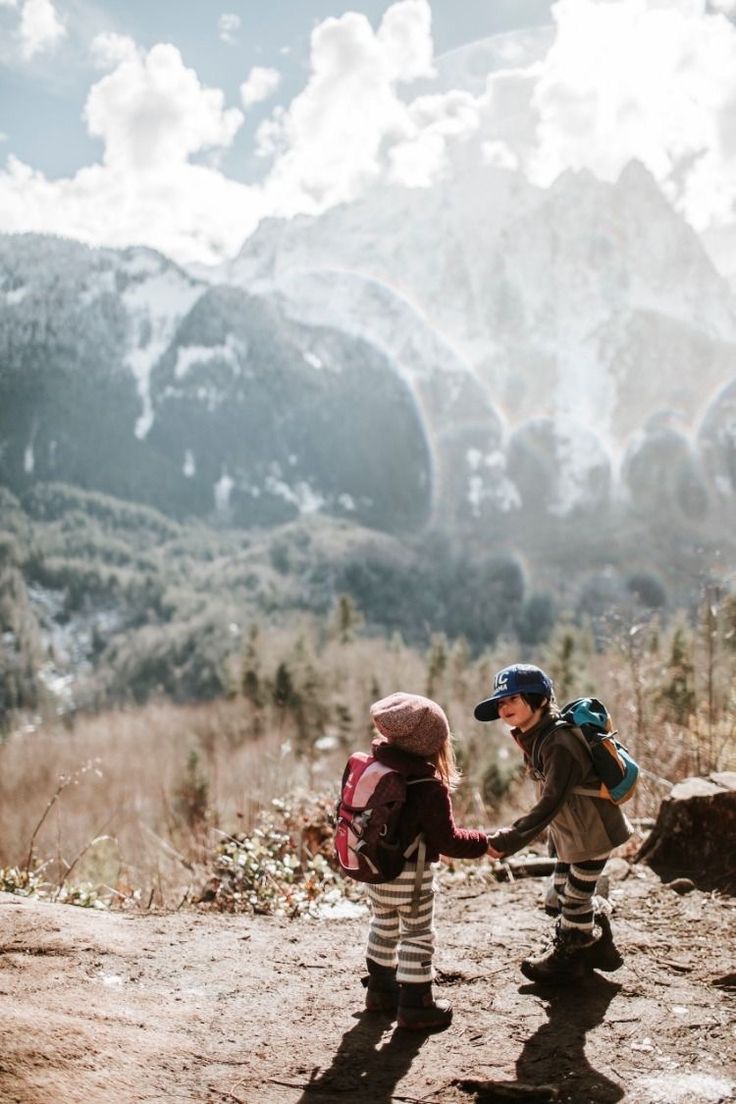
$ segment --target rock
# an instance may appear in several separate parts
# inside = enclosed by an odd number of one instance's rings
[[[662,802],[654,828],[636,855],[634,861],[643,860],[678,892],[684,891],[675,888],[674,881],[688,880],[698,887],[736,893],[736,788],[732,785],[733,772],[708,778],[696,777],[686,779],[673,787],[669,797]]]
[[[736,790],[736,771],[728,772],[713,772],[710,776],[710,780],[723,789],[732,790]]]
[[[608,860],[605,869],[605,873],[610,882],[619,882],[625,880],[629,875],[631,871],[631,865],[627,860],[618,857],[614,857]]]
[[[665,883],[666,887],[679,894],[682,895],[692,892],[696,888],[694,883],[691,879],[682,877],[683,878],[677,878],[669,882]]]

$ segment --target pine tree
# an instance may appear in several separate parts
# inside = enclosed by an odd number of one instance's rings
[[[257,623],[253,623],[250,627],[241,658],[241,674],[240,683],[243,696],[257,709],[262,708],[265,703],[265,689],[262,682],[259,646],[260,629]]]
[[[339,598],[335,612],[332,627],[335,635],[341,644],[346,644],[354,640],[357,633],[364,623],[364,619],[358,607],[350,595],[342,594]]]
[[[690,648],[690,642],[683,627],[679,625],[673,636],[667,668],[667,679],[659,691],[658,699],[664,708],[665,719],[682,726],[687,726],[695,710],[694,668]]]
[[[429,698],[433,698],[440,690],[448,664],[448,649],[447,640],[444,634],[433,634],[427,658],[427,676],[426,693]]]

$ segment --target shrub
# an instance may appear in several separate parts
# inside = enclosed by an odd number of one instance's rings
[[[340,896],[345,885],[328,860],[332,850],[332,829],[328,821],[333,803],[327,799],[307,799],[273,800],[271,809],[263,811],[252,833],[226,837],[218,847],[212,861],[211,876],[195,901],[223,912],[243,912],[294,917],[308,912],[328,895]]]

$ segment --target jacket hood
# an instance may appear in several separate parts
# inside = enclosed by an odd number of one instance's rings
[[[375,758],[385,765],[409,777],[434,777],[436,773],[435,766],[421,757],[405,751],[389,743],[384,739],[377,739],[372,743],[371,752]]]

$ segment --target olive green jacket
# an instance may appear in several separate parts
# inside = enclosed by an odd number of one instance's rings
[[[537,781],[537,802],[529,812],[513,822],[512,826],[489,835],[489,844],[505,856],[512,854],[529,844],[547,827],[556,856],[564,862],[579,862],[606,855],[629,838],[632,829],[622,810],[609,800],[573,792],[578,788],[598,790],[600,781],[594,770],[585,738],[580,731],[572,726],[559,727],[559,713],[545,714],[535,727],[523,733],[516,728],[511,733],[523,752],[528,771]]]

